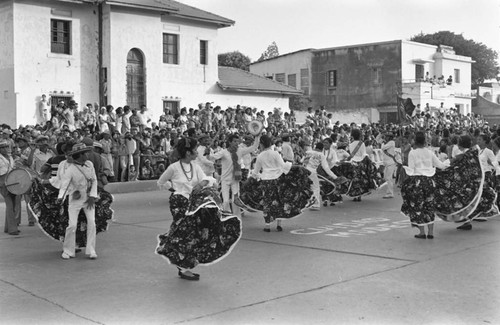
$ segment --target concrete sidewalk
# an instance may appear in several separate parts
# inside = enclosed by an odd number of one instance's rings
[[[415,231],[400,213],[401,199],[382,200],[380,191],[356,203],[346,199],[344,203],[315,212],[309,211],[299,218],[283,221],[284,232],[263,232],[262,214],[247,214],[243,219],[243,236],[231,254],[220,263],[194,269],[202,275],[199,282],[184,281],[178,277],[176,268],[154,253],[158,235],[167,232],[172,221],[168,205],[168,190],[115,194],[115,221],[106,233],[97,236],[98,260],[88,260],[82,252],[69,261],[60,259],[61,243],[47,238],[38,227],[27,227],[24,214],[20,237],[0,233],[0,306],[3,324],[104,324],[108,325],[163,324],[237,325],[258,324],[284,325],[295,324],[410,324],[500,324],[500,269],[499,265],[500,235],[500,218],[474,223],[471,232],[456,231],[454,224],[437,220],[434,240],[414,239]]]

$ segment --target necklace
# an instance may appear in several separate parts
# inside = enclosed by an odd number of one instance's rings
[[[191,162],[189,163],[190,167],[190,169],[187,173],[185,170],[183,166],[183,163],[180,161],[179,160],[181,168],[188,181],[191,181],[193,178],[193,170]],[[188,176],[188,173],[192,174],[191,175],[191,177]]]

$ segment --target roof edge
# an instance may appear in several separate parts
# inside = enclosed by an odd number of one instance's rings
[[[239,86],[240,87],[225,86],[220,83],[220,81],[215,82],[219,87],[221,89],[224,91],[230,90],[239,92],[256,93],[278,94],[285,95],[298,95],[302,94],[302,90],[291,91],[293,90],[287,91],[273,90],[265,89],[251,88],[247,88]]]

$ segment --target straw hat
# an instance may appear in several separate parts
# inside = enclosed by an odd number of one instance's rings
[[[72,156],[79,153],[86,152],[91,150],[91,148],[86,146],[86,145],[82,143],[78,143],[78,144],[73,145],[71,152],[68,153],[68,155]]]

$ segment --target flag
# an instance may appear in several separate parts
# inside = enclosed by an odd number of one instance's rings
[[[411,99],[412,98],[407,98],[406,100],[398,96],[397,101],[398,110],[399,122],[401,123],[408,122],[406,123],[411,122],[412,116],[414,111],[416,107],[413,103]]]

